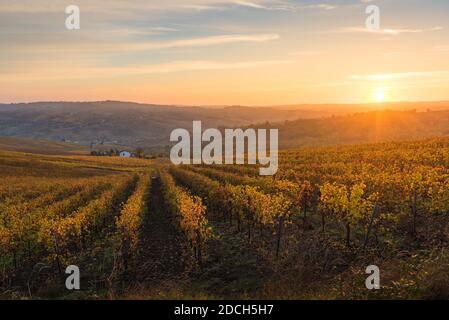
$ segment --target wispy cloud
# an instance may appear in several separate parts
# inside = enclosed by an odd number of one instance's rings
[[[301,6],[298,8],[307,9],[315,9],[332,10],[337,8],[337,6],[336,5],[332,5],[324,3],[320,3],[320,4],[309,5]]]
[[[261,3],[247,1],[243,1],[235,0],[236,1],[232,1],[232,3],[242,6],[247,7],[259,9],[270,9],[268,6],[260,4]]]
[[[279,39],[279,34],[252,34],[248,35],[244,34],[242,35],[222,35],[205,37],[188,39],[176,40],[171,41],[137,44],[136,47],[141,47],[141,49],[162,49],[166,48],[187,47],[207,46],[224,44],[235,43],[255,42],[257,43],[275,40]]]
[[[325,33],[367,33],[387,35],[397,35],[411,33],[419,33],[444,30],[441,26],[436,26],[428,29],[413,29],[387,28],[376,30],[372,30],[365,27],[346,27],[335,30],[329,31]]]
[[[119,68],[107,69],[108,72],[112,71],[113,74],[121,73],[130,74],[142,74],[167,73],[189,71],[214,70],[244,69],[251,68],[256,68],[266,66],[292,63],[295,61],[289,60],[263,60],[259,61],[228,62],[206,61],[177,61],[166,63],[147,66],[140,66],[136,68],[129,68],[121,69]],[[96,70],[101,73],[103,69]]]
[[[280,65],[293,63],[296,61],[290,60],[263,60],[253,61],[231,62],[225,62],[205,60],[194,60],[192,61],[173,61],[165,63],[146,65],[118,67],[105,67],[79,66],[73,69],[64,69],[64,67],[55,70],[51,72],[44,72],[44,70],[24,70],[20,72],[12,72],[8,74],[3,74],[4,77],[0,77],[0,81],[4,80],[13,81],[17,80],[21,81],[25,80],[30,81],[41,79],[51,80],[66,79],[110,78],[111,77],[137,75],[145,75],[169,73],[197,71],[229,70],[259,68],[267,66]],[[47,66],[40,66],[44,69]]]
[[[127,41],[121,42],[99,42],[85,41],[70,43],[66,43],[63,47],[58,43],[49,43],[42,45],[36,42],[32,50],[35,52],[52,52],[56,53],[61,51],[82,52],[131,52],[181,48],[208,47],[238,43],[260,43],[277,40],[281,37],[277,34],[231,34],[229,35],[222,35],[201,37],[184,39],[180,39],[161,41],[141,41],[131,42]],[[26,48],[30,48],[31,44],[26,44]],[[17,44],[15,48],[20,48]]]
[[[90,11],[109,11],[113,12],[140,11],[195,11],[220,10],[229,9],[233,7],[240,6],[256,9],[294,11],[301,9],[321,9],[328,10],[333,9],[337,6],[324,3],[320,3],[309,5],[304,5],[296,4],[287,0],[169,0],[159,1],[137,0],[108,0],[107,3],[102,1],[82,0],[77,0],[75,3],[85,10]],[[52,0],[42,0],[38,1],[32,0],[23,0],[19,1],[13,0],[3,0],[0,3],[0,12],[60,12],[62,8],[73,3],[73,1],[65,0],[56,1]]]
[[[259,1],[233,0],[230,2],[240,6],[247,7],[257,9],[267,10],[282,11],[288,11],[295,12],[306,9],[314,9],[331,10],[337,8],[337,5],[332,5],[325,3],[320,3],[308,5],[300,5],[288,2],[289,1],[278,1],[274,0],[270,1]]]

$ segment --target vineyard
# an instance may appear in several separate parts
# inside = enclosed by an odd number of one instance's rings
[[[59,295],[58,283],[68,265],[84,266],[86,276],[95,288],[109,285],[104,276],[118,268],[124,271],[136,248],[139,228],[146,211],[147,199],[150,182],[150,173],[148,163],[138,160],[124,162],[83,157],[65,157],[43,156],[15,153],[0,153],[0,163],[2,184],[0,188],[0,286],[5,293],[12,296],[19,295],[33,296],[43,289],[48,291],[47,295]]]
[[[149,299],[172,298],[245,298],[288,299],[449,298],[449,139],[433,139],[425,141],[346,146],[310,147],[280,152],[280,168],[275,177],[259,177],[258,166],[173,166],[161,160],[124,159],[108,157],[35,155],[0,151],[0,274],[0,296],[8,298],[136,298]],[[69,293],[63,284],[67,265],[78,265],[81,271],[82,291]],[[381,271],[382,290],[368,291],[365,286],[365,268],[370,265],[378,265]]]

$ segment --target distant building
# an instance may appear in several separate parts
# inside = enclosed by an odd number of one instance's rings
[[[120,153],[120,157],[130,158],[132,155],[130,152],[126,151],[121,151]]]

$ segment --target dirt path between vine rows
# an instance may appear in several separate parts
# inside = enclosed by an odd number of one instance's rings
[[[142,236],[139,244],[141,249],[134,266],[132,280],[133,284],[130,289],[131,298],[135,297],[145,299],[208,298],[233,298],[241,296],[250,297],[263,286],[264,278],[264,273],[260,265],[260,258],[247,244],[243,235],[238,234],[225,223],[213,223],[214,237],[207,242],[206,249],[207,253],[204,258],[204,266],[200,269],[195,266],[191,253],[180,232],[175,226],[162,196],[161,181],[157,178],[152,180],[152,185],[149,200],[149,209],[144,221]]]
[[[185,262],[185,248],[180,233],[173,224],[172,218],[168,211],[163,199],[160,179],[158,177],[152,179],[149,201],[149,210],[143,221],[143,227],[142,236],[139,244],[141,249],[137,259],[136,272],[137,285],[146,291],[151,290],[151,296],[158,293],[163,294],[171,290],[173,286],[177,286],[179,282],[185,280],[186,276],[186,271],[188,267]]]

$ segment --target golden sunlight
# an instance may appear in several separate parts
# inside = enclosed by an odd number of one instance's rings
[[[373,100],[376,102],[381,103],[387,100],[387,89],[384,87],[377,87],[373,89]]]

